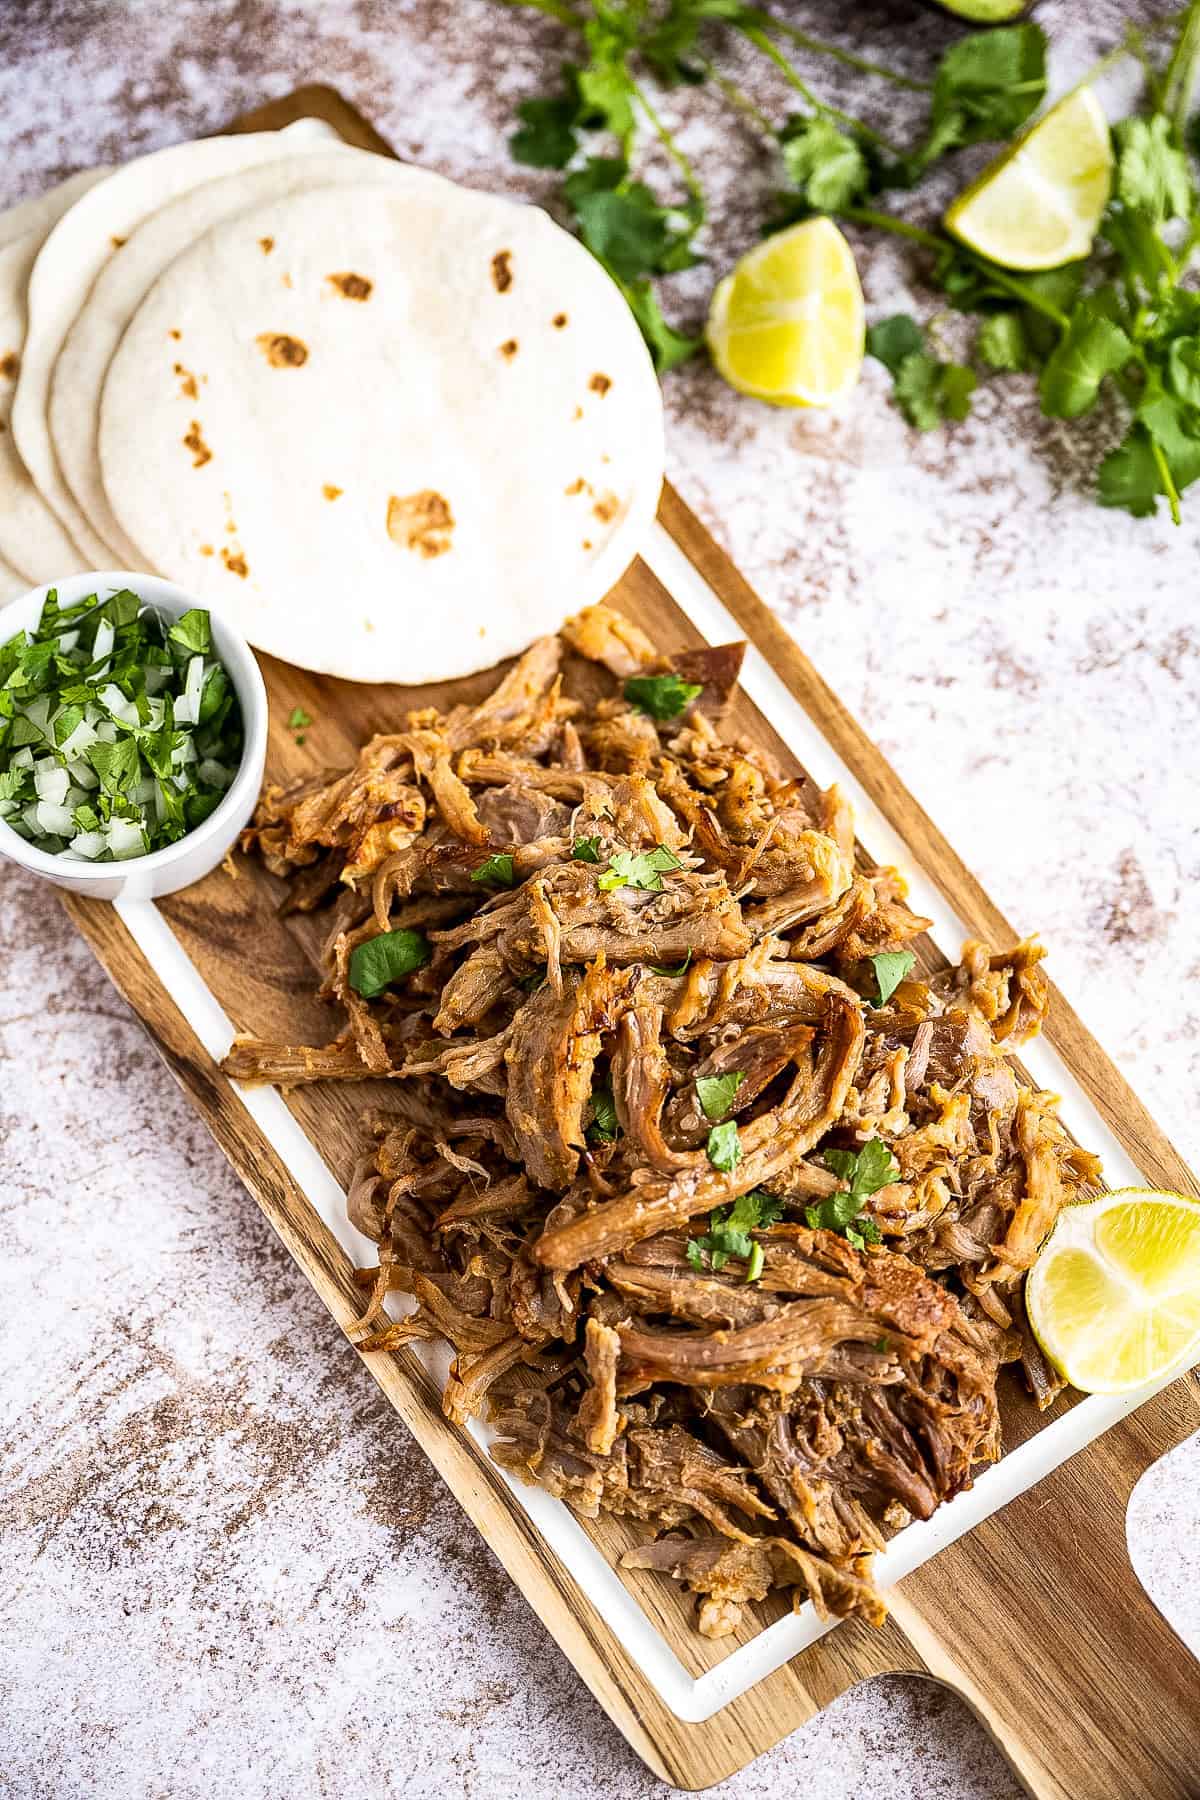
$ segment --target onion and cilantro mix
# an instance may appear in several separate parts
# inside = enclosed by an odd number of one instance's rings
[[[230,677],[213,652],[208,611],[193,608],[171,623],[127,588],[102,601],[96,594],[63,609],[50,589],[35,633],[19,632],[0,647],[0,818],[39,849],[79,861],[114,861],[137,857],[171,844],[199,825],[217,806],[235,777],[244,746],[241,713]]]

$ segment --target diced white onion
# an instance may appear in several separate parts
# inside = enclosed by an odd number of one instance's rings
[[[68,837],[74,830],[74,818],[72,808],[45,800],[40,800],[36,805],[37,824],[42,833]]]
[[[74,649],[79,641],[80,634],[79,630],[75,629],[60,634],[58,641],[60,652],[67,653]]]
[[[160,694],[161,690],[170,682],[172,672],[169,667],[157,666],[148,666],[145,671],[146,692],[150,697]]]
[[[0,800],[0,818],[8,818],[17,811],[19,803],[15,800],[11,799]]]
[[[139,722],[136,706],[126,697],[115,683],[107,683],[99,692],[99,698],[112,717],[126,724],[135,725]]]
[[[86,831],[77,833],[70,842],[69,849],[75,856],[87,860],[93,860],[102,855],[107,847],[108,840],[104,832],[98,831]]]
[[[95,726],[84,717],[60,746],[60,754],[69,761],[81,757],[84,751],[97,741],[97,732]]]
[[[24,770],[33,768],[35,761],[31,745],[22,745],[14,752],[9,760],[9,768],[15,770]]]
[[[128,790],[128,795],[131,801],[138,805],[145,806],[151,801],[156,790],[156,784],[152,776],[131,784]]]
[[[114,859],[121,860],[141,855],[145,848],[141,827],[137,822],[114,817],[109,823],[106,830],[108,846]]]
[[[48,724],[50,701],[48,696],[42,695],[33,699],[22,709],[23,715],[44,736],[49,735]]]
[[[96,734],[97,740],[109,743],[115,743],[118,736],[117,728],[110,719],[102,719],[97,721],[94,727]]]
[[[190,658],[187,668],[183,698],[176,700],[174,709],[176,722],[198,723],[204,675],[204,658],[197,654]]]
[[[99,784],[99,779],[89,764],[82,760],[72,760],[67,765],[68,771],[74,783],[86,790],[94,790]]]
[[[171,757],[172,765],[178,769],[197,761],[197,753],[193,738],[189,735],[183,738],[173,751]]]
[[[112,649],[114,641],[114,628],[110,620],[104,619],[98,624],[95,636],[92,654],[94,662],[108,657]]]
[[[232,779],[232,772],[223,764],[215,759],[207,758],[198,763],[197,777],[205,786],[225,787],[229,785]]]
[[[70,782],[70,777],[66,768],[58,766],[47,758],[36,766],[34,774],[34,783],[39,799],[60,806],[65,802]]]

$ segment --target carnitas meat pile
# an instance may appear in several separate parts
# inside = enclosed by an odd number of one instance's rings
[[[322,993],[345,1017],[333,1042],[313,1048],[239,1039],[225,1066],[242,1082],[390,1081],[387,1114],[368,1114],[349,1215],[379,1246],[377,1267],[363,1270],[362,1342],[376,1348],[441,1337],[456,1352],[444,1404],[453,1420],[481,1411],[496,1424],[495,1460],[592,1518],[604,1509],[640,1522],[626,1566],[659,1570],[699,1596],[699,1631],[714,1637],[736,1630],[744,1607],[782,1586],[826,1613],[884,1617],[869,1567],[888,1534],[968,1486],[975,1466],[998,1455],[997,1367],[1018,1357],[1043,1403],[1057,1390],[1024,1325],[1022,1279],[1062,1205],[1099,1174],[1056,1120],[1053,1097],[1024,1087],[1004,1053],[1037,1031],[1047,999],[1035,943],[994,954],[970,942],[959,966],[922,978],[905,948],[925,931],[895,870],[860,866],[846,801],[783,773],[767,754],[718,730],[740,663],[740,647],[662,656],[627,618],[595,606],[532,647],[481,704],[409,713],[403,729],[367,743],[353,769],[266,793],[245,844],[288,884],[285,910],[329,908]],[[399,1323],[383,1310],[393,1289],[417,1303]]]

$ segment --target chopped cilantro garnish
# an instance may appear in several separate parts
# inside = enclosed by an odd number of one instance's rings
[[[903,950],[896,952],[877,953],[869,958],[875,973],[878,986],[878,997],[872,1004],[882,1006],[888,1001],[901,982],[905,980],[915,965],[916,957],[911,951]]]
[[[710,1213],[709,1232],[688,1242],[686,1252],[690,1266],[699,1273],[721,1270],[731,1257],[747,1260],[746,1281],[754,1281],[761,1275],[763,1264],[762,1247],[749,1236],[752,1230],[763,1229],[776,1222],[782,1214],[782,1203],[761,1189],[740,1196],[728,1208],[716,1208]]]
[[[691,964],[692,954],[690,948],[678,966],[673,967],[650,964],[648,966],[652,972],[661,976],[675,978],[683,975]]]
[[[235,778],[244,748],[241,715],[230,679],[214,654],[208,612],[193,608],[172,623],[127,588],[102,599],[95,593],[65,608],[51,589],[34,632],[19,632],[0,647],[0,815],[14,831],[43,850],[75,860],[106,862],[140,856],[175,842],[211,814]]]
[[[430,945],[424,933],[416,929],[406,928],[380,934],[357,946],[351,954],[349,968],[350,986],[366,999],[376,997],[386,988],[427,964],[431,956]]]
[[[847,1188],[806,1209],[806,1221],[812,1229],[825,1229],[842,1233],[853,1246],[861,1251],[867,1243],[880,1242],[880,1231],[874,1220],[860,1215],[868,1196],[900,1179],[900,1170],[889,1148],[879,1139],[872,1139],[858,1152],[828,1148],[823,1154],[826,1166],[848,1184]]]
[[[292,711],[288,720],[288,728],[294,730],[301,730],[313,723],[312,717],[304,708],[297,706]]]
[[[585,1134],[590,1143],[612,1142],[617,1137],[619,1129],[617,1114],[611,1086],[601,1085],[593,1089],[591,1100],[592,1117]]]
[[[658,676],[639,676],[628,678],[624,687],[625,698],[647,715],[660,722],[672,720],[680,716],[702,691],[702,684],[688,683],[675,673]]]
[[[572,852],[572,859],[594,864],[600,862],[600,836],[577,838],[573,843]]]
[[[696,1092],[705,1116],[711,1121],[722,1120],[729,1111],[737,1091],[745,1079],[744,1071],[734,1071],[724,1075],[697,1077],[695,1082]]]
[[[597,878],[600,890],[609,891],[624,886],[657,892],[663,889],[662,873],[677,870],[682,866],[678,857],[667,847],[660,845],[650,852],[622,851],[610,858],[608,869]]]
[[[490,855],[484,862],[471,872],[470,878],[473,882],[501,887],[513,887],[515,878],[513,857],[509,852]]]
[[[707,1155],[713,1166],[721,1172],[731,1172],[741,1160],[743,1155],[736,1121],[728,1121],[714,1126],[710,1131],[707,1142]]]

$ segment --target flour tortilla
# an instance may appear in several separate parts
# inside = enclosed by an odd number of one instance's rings
[[[591,255],[539,210],[450,185],[438,190],[331,189],[277,201],[215,226],[162,275],[133,319],[110,366],[102,398],[100,448],[104,486],[121,525],[165,574],[219,609],[258,647],[302,666],[362,681],[420,682],[463,675],[513,653],[610,588],[636,553],[656,509],[663,467],[662,397],[644,344],[621,294]],[[198,398],[182,393],[175,361],[196,374]]]
[[[448,185],[434,174],[344,145],[285,157],[207,181],[151,214],[105,264],[67,334],[52,374],[48,411],[51,440],[62,476],[95,532],[117,553],[119,567],[143,567],[147,558],[122,529],[108,503],[101,478],[98,447],[100,402],[105,375],[123,332],[155,280],[176,257],[216,223],[256,205],[315,187],[331,185]]]
[[[213,138],[180,144],[130,162],[76,200],[46,238],[28,281],[28,322],[21,375],[12,411],[12,429],[18,452],[40,492],[94,568],[120,567],[119,556],[92,528],[61,477],[50,440],[47,407],[51,372],[64,339],[100,270],[125,238],[154,210],[199,183],[309,145],[322,150],[335,135],[321,122],[304,120],[284,131]]]
[[[0,248],[30,233],[38,233],[43,237],[65,212],[91,187],[108,175],[109,170],[103,167],[77,172],[55,187],[17,204],[0,214]]]
[[[30,232],[0,248],[0,555],[24,580],[26,588],[62,576],[83,572],[88,566],[82,554],[38,492],[16,450],[9,420],[18,379],[14,371],[20,363],[25,341],[25,292],[29,274],[49,226]]]

